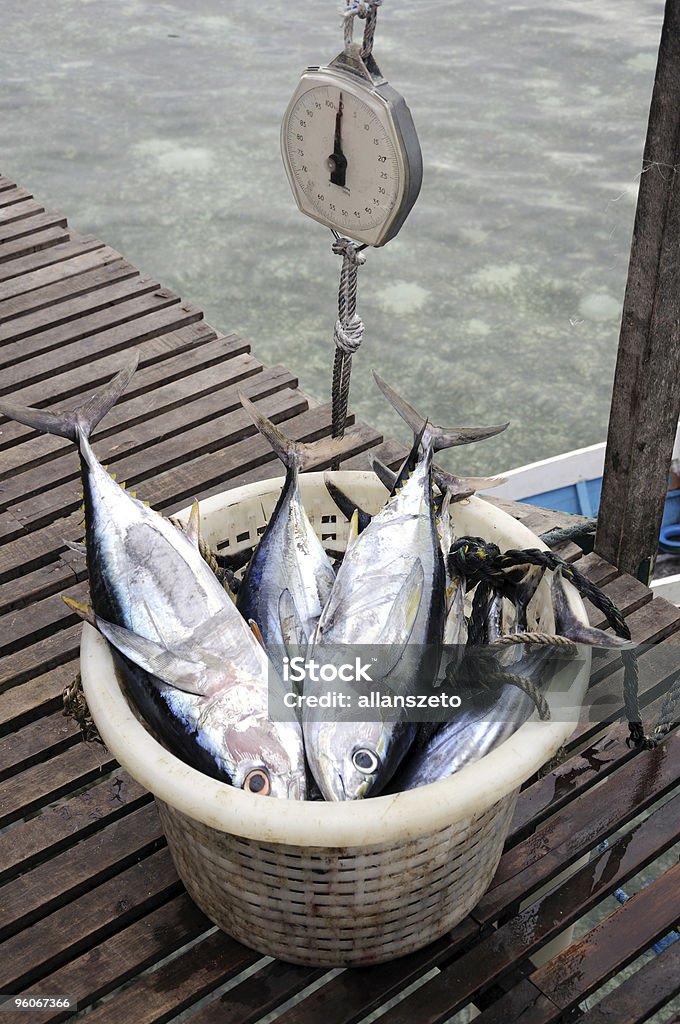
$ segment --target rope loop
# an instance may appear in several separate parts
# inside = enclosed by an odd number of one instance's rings
[[[349,238],[342,236],[337,236],[332,245],[332,250],[334,254],[341,256],[353,266],[357,267],[363,265],[366,261],[366,256],[362,254],[363,245]]]
[[[364,327],[363,322],[359,316],[355,314],[350,323],[343,325],[340,320],[336,320],[334,331],[334,340],[338,349],[350,355],[355,353],[358,349],[363,339]]]
[[[343,15],[344,44],[346,51],[351,46],[353,37],[353,24],[356,17],[365,20],[365,25],[361,51],[362,60],[370,57],[372,53],[377,15],[377,11],[383,0],[346,0],[346,5]]]

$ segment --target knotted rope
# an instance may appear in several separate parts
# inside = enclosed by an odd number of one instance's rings
[[[335,353],[332,382],[332,437],[342,437],[344,433],[349,397],[352,356],[358,349],[363,338],[364,324],[356,312],[357,281],[358,269],[365,261],[362,251],[366,246],[347,238],[339,236],[334,231],[335,239],[331,248],[334,253],[343,257],[338,296],[338,316],[334,329]]]

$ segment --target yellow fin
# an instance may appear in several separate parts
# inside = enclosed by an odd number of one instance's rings
[[[84,604],[62,594],[62,599],[67,606],[84,620],[93,625],[95,624],[95,615],[91,606]]]
[[[346,548],[347,552],[355,542],[359,534],[358,509],[355,509],[349,523],[349,530]]]

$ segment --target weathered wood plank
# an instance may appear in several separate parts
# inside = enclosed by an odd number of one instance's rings
[[[166,289],[158,289],[147,295],[127,301],[76,322],[65,324],[49,333],[55,346],[4,368],[0,388],[2,394],[14,394],[20,390],[52,376],[55,371],[80,365],[103,352],[130,349],[136,342],[174,330],[202,318],[202,312],[188,303],[181,303],[178,297]],[[37,348],[45,342],[41,335],[34,344]],[[26,344],[26,352],[32,347]],[[121,361],[127,357],[123,353]]]
[[[0,827],[12,823],[44,805],[66,794],[78,786],[83,786],[116,768],[116,761],[101,745],[83,743],[68,749],[46,762],[32,766],[13,779],[0,784]]]
[[[0,619],[0,657],[6,659],[27,647],[38,645],[53,634],[78,622],[78,616],[65,605],[62,596],[66,596],[81,602],[88,599],[88,588],[86,583],[81,582],[58,594],[53,595],[33,605],[29,615],[22,610],[8,613]]]
[[[326,968],[310,968],[274,960],[214,1001],[208,1003],[201,1009],[186,1017],[187,1024],[213,1024],[217,1020],[222,1024],[254,1024],[268,1013],[276,1009],[286,1001],[328,973]]]
[[[2,279],[2,268],[0,268],[0,301],[6,301],[32,292],[38,289],[75,277],[98,266],[104,266],[122,259],[122,255],[92,236],[75,236],[71,231],[72,241],[63,246],[57,247],[59,252],[52,251],[49,255],[57,257],[51,262],[37,261],[37,266],[27,266],[11,279]]]
[[[680,992],[680,942],[675,942],[627,978],[613,991],[604,996],[595,1007],[585,1012],[578,1020],[586,1024],[638,1024],[663,1008]]]
[[[17,729],[43,715],[62,710],[62,694],[65,688],[70,685],[79,669],[77,645],[73,657],[41,674],[41,665],[36,665],[28,680],[13,687],[5,689],[0,698],[0,734],[6,735],[10,729]],[[77,637],[80,631],[76,629],[74,633]]]
[[[541,898],[483,939],[475,946],[442,969],[440,973],[388,1012],[390,1024],[440,1024],[511,967],[533,953],[676,841],[680,830],[680,797],[676,797],[609,846],[606,850],[551,892]],[[552,999],[556,987],[549,986],[549,976],[536,973],[529,977],[533,984]],[[648,944],[643,934],[629,937],[629,945],[637,940],[640,951]],[[668,930],[666,910],[660,931]],[[290,1024],[284,1014],[280,1024]]]
[[[0,298],[6,298],[33,289],[35,279],[30,276],[32,272],[63,263],[75,256],[79,256],[97,249],[104,249],[104,244],[93,236],[88,235],[82,236],[70,231],[70,240],[57,244],[52,244],[46,249],[0,264]],[[5,288],[5,283],[11,283],[9,288]]]
[[[504,854],[491,887],[471,913],[481,924],[493,922],[503,913],[537,890],[578,859],[588,847],[622,827],[670,790],[675,788],[680,778],[680,735],[676,732],[667,738],[660,750],[642,752],[619,768],[611,785],[595,786],[565,807],[559,816],[540,826],[536,832]],[[612,784],[616,787],[616,799],[611,792]]]
[[[33,602],[42,600],[85,578],[86,573],[85,560],[81,559],[79,569],[73,560],[70,564],[59,558],[55,561],[39,567],[18,578],[0,585],[0,615],[25,608]]]
[[[0,206],[0,228],[15,221],[36,216],[45,212],[44,207],[33,199],[26,199],[21,202],[12,204],[7,206]],[[0,189],[0,191],[8,191],[5,189]]]
[[[640,891],[629,901],[585,935],[581,940],[537,970],[529,978],[534,985],[564,1011],[583,999],[592,991],[622,969],[655,941],[674,927],[677,922],[678,908],[677,896],[680,889],[680,864],[676,864],[658,879]]]
[[[348,1024],[361,1019],[433,968],[439,966],[448,958],[469,944],[477,935],[477,927],[467,917],[444,938],[408,956],[364,970],[358,969],[343,972],[276,1018],[282,1024],[317,1024],[322,1021],[326,1024]]]
[[[98,447],[102,457],[112,472],[119,474],[120,460],[144,449],[161,466],[165,461],[157,446],[162,440],[175,437],[180,440],[185,453],[200,452],[191,436],[184,437],[189,431],[219,419],[214,432],[217,438],[229,414],[242,411],[238,391],[255,401],[295,387],[296,378],[281,366],[263,371],[262,365],[250,355],[243,355],[230,360],[228,386],[199,395],[198,400],[192,400],[191,383],[186,384],[186,401],[179,410],[175,406],[167,412],[160,412],[144,421],[137,421],[132,427],[120,429],[113,437],[112,452],[107,452],[106,441]],[[28,500],[45,488],[45,465],[41,464],[7,480],[0,495],[0,507],[7,507],[19,501],[25,507]],[[51,460],[49,466],[51,490],[80,475],[79,461],[72,444],[65,453]],[[128,402],[126,411],[134,413],[134,407]],[[133,476],[126,470],[130,482]]]
[[[0,246],[2,247],[17,240],[27,238],[38,233],[56,228],[67,229],[67,218],[55,212],[45,211],[32,216],[25,216],[15,219],[10,223],[0,220]],[[18,207],[9,207],[8,210],[16,210]]]
[[[2,189],[0,195],[0,208],[12,205],[16,203],[20,203],[33,198],[32,194],[25,189],[17,186]]]
[[[249,417],[240,404],[225,416],[214,417],[207,423],[177,431],[152,446],[131,442],[133,450],[130,454],[124,452],[121,458],[107,458],[106,463],[120,480],[139,490],[139,496],[156,507],[156,491],[151,479],[160,471],[165,479],[177,470],[177,478],[193,475],[192,466],[209,455],[213,458],[213,473],[219,473],[221,458],[217,453],[245,437],[251,436],[257,431]],[[23,526],[33,528],[44,526],[79,508],[82,502],[80,481],[77,477],[48,490],[37,493],[13,509],[14,516]],[[244,390],[253,392],[257,396],[259,379],[263,378],[266,396],[258,399],[258,405],[264,414],[276,423],[305,410],[306,400],[289,388],[268,392],[289,379],[285,372],[273,381],[271,376],[255,375],[252,384],[244,384]],[[192,452],[192,458],[187,460],[187,452]]]
[[[66,629],[62,629],[42,640],[40,644],[35,644],[17,653],[10,658],[0,659],[0,685],[7,688],[25,683],[30,680],[38,673],[46,673],[77,656],[79,649],[82,626],[78,624]]]
[[[222,932],[212,934],[153,973],[139,979],[111,1000],[94,1009],[88,1014],[93,1024],[118,1024],[122,1020],[135,1021],[135,1024],[160,1024],[192,1004],[246,968],[258,962],[262,956],[241,945]]]
[[[0,889],[0,942],[48,915],[92,889],[97,885],[162,847],[165,843],[155,803],[145,805],[122,818],[118,818],[106,828],[81,841],[77,846],[70,848],[8,883]]]
[[[58,334],[57,329],[82,318],[82,337],[99,329],[97,320],[89,319],[95,314],[99,314],[99,321],[103,320],[104,311],[136,298],[157,291],[160,287],[152,276],[125,274],[125,268],[114,264],[112,269],[119,270],[119,279],[110,279],[106,288],[91,289],[85,293],[25,314],[3,322],[0,308],[0,342],[3,346],[0,355],[2,365],[6,366],[63,343],[63,337]],[[72,332],[69,337],[72,341],[75,336]],[[114,326],[115,319],[107,325]]]
[[[192,374],[191,367],[215,368],[214,388],[220,387],[225,371],[216,368],[234,355],[249,351],[249,345],[237,336],[219,337],[209,325],[200,320],[181,329],[136,345],[141,361],[125,392],[94,433],[93,437],[100,438],[114,433],[119,426],[133,418],[145,419],[159,408],[154,394],[166,384],[176,385],[174,398],[168,401],[166,408],[183,404],[175,393],[188,385],[186,381]],[[45,399],[46,384],[26,389],[11,398],[15,401],[51,409],[69,409],[86,399],[104,382],[111,379],[121,367],[124,357],[117,353],[94,360],[88,367],[78,367],[54,376],[50,382],[50,400]],[[16,422],[7,420],[0,426],[0,445],[2,464],[9,475],[57,449],[67,447],[70,442],[34,431]],[[131,418],[124,408],[130,400],[142,399]],[[205,387],[206,393],[214,389],[208,383]],[[19,453],[10,450],[20,445]]]
[[[21,262],[22,258],[38,253],[42,250],[63,244],[70,240],[70,233],[67,227],[55,227],[45,229],[33,235],[3,243],[0,249],[0,264],[6,277],[16,276],[12,273],[12,266]]]
[[[56,992],[69,992],[75,997],[80,1008],[84,1008],[147,968],[164,959],[211,928],[211,923],[198,909],[184,892],[107,938],[84,953],[72,959],[40,981],[31,984],[30,991],[36,994],[50,994]],[[45,1024],[68,1018],[56,1010],[32,1014],[32,1024]]]
[[[0,175],[0,192],[1,192],[13,189],[17,187],[15,182],[5,176]]]
[[[625,571],[648,582],[657,548],[674,437],[680,411],[680,260],[675,242],[680,231],[680,180],[674,170],[680,162],[680,142],[677,131],[677,112],[680,105],[680,9],[676,3],[666,3],[641,174],[613,390],[595,550]]]
[[[526,978],[519,983],[474,1019],[476,1024],[508,1024],[520,1021],[524,1024],[545,1024],[554,1019],[555,1013],[561,1013],[556,1006],[533,985]]]
[[[0,747],[0,782],[21,771],[54,755],[81,741],[80,731],[76,723],[64,715],[61,711],[47,717],[39,719],[3,737]]]
[[[177,894],[181,886],[167,849],[162,849],[74,900],[69,906],[59,909],[0,945],[0,990],[9,991],[27,987],[68,960]]]
[[[110,777],[90,787],[56,806],[44,808],[40,815],[18,825],[0,835],[0,882],[4,883],[41,863],[48,863],[63,850],[69,849],[97,832],[107,829],[109,825],[140,807],[150,804],[152,798],[140,785],[121,769]]]
[[[265,439],[258,435],[233,444],[221,454],[218,461],[212,456],[203,456],[185,467],[179,466],[173,470],[148,480],[145,485],[153,496],[153,505],[168,515],[183,507],[195,492],[200,491],[202,498],[232,487],[232,478],[237,477],[266,463],[275,461],[276,457]],[[285,434],[295,440],[312,441],[330,434],[330,405],[310,410],[281,423]],[[348,456],[369,448],[381,440],[381,436],[367,426],[360,425],[347,430],[345,437]],[[281,475],[280,467],[277,475]]]
[[[116,258],[103,263],[92,269],[87,269],[78,275],[66,277],[23,294],[0,302],[0,319],[5,325],[15,318],[37,313],[55,305],[59,305],[103,288],[107,288],[123,280],[140,276],[140,272],[116,253]],[[104,250],[96,250],[99,255]]]

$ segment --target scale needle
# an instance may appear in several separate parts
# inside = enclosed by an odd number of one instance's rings
[[[334,151],[328,159],[328,164],[330,171],[330,182],[339,186],[345,187],[347,164],[347,160],[342,149],[342,132],[343,98],[341,91],[339,97],[338,107],[335,120]]]

